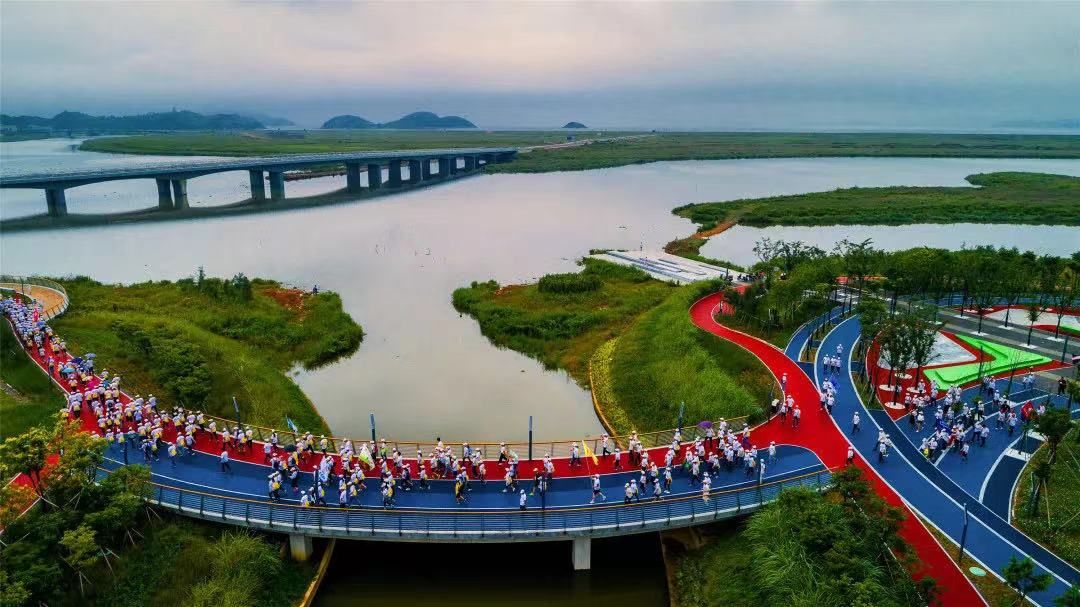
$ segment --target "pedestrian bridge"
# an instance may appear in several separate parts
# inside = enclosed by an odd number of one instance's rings
[[[516,147],[448,149],[330,153],[196,160],[144,166],[108,167],[89,170],[30,173],[0,174],[0,188],[40,189],[44,191],[48,216],[55,218],[68,216],[65,190],[85,185],[109,181],[140,179],[155,180],[160,211],[172,211],[188,209],[187,181],[201,176],[232,171],[248,171],[251,191],[251,202],[257,204],[285,200],[285,172],[344,164],[346,176],[346,193],[359,194],[383,188],[411,187],[473,173],[490,164],[509,162],[517,155]],[[383,179],[383,166],[388,168],[387,180]],[[269,181],[269,197],[265,190]]]
[[[221,438],[206,431],[198,432],[191,452],[171,459],[159,448],[159,460],[143,457],[133,428],[126,428],[128,441],[110,443],[100,475],[129,464],[147,464],[151,470],[152,491],[149,502],[186,516],[290,535],[294,554],[303,559],[310,551],[312,537],[429,542],[501,542],[575,540],[575,566],[588,569],[589,539],[678,528],[744,515],[775,499],[784,488],[805,487],[820,491],[829,486],[831,474],[812,449],[778,442],[776,458],[768,461],[767,471],[749,474],[741,464],[714,473],[708,500],[681,467],[682,453],[675,463],[671,492],[654,499],[650,490],[630,503],[624,503],[624,485],[638,480],[641,472],[622,454],[622,469],[615,469],[613,456],[604,457],[599,437],[555,441],[507,443],[508,452],[526,455],[519,460],[520,489],[526,490],[526,508],[520,510],[518,490],[503,492],[505,466],[493,459],[500,449],[498,443],[473,443],[471,448],[483,450],[489,472],[486,484],[473,477],[465,504],[455,502],[452,480],[432,479],[428,489],[398,487],[393,506],[384,509],[376,476],[368,480],[369,488],[344,507],[338,506],[336,486],[327,489],[327,506],[302,506],[290,486],[283,487],[281,499],[270,499],[266,442],[276,432],[279,441],[270,453],[281,456],[295,449],[296,435],[287,431],[246,425],[255,440],[246,451],[230,447],[230,471],[220,467]],[[22,277],[4,277],[0,288],[29,295],[41,301],[68,301],[61,284]],[[638,435],[651,460],[660,465],[676,433],[670,430]],[[532,494],[532,472],[541,466],[540,452],[551,455],[556,474],[544,494]],[[387,440],[387,446],[407,454],[435,451],[431,442]],[[312,454],[301,460],[300,491],[315,483],[314,468],[321,455]],[[591,504],[591,475],[599,473],[605,500]],[[99,432],[96,418],[87,406],[79,419],[86,431]],[[705,434],[705,424],[682,430],[683,445]],[[585,451],[578,465],[572,465],[568,453],[575,442]],[[177,430],[167,421],[162,441],[174,442]],[[328,453],[334,454],[345,438],[328,438]],[[220,428],[236,426],[232,420],[208,417]],[[48,374],[47,365],[35,351],[26,352]],[[406,462],[415,480],[419,476],[415,457]],[[768,439],[755,441],[764,462]],[[626,437],[613,437],[612,444],[627,448]],[[463,444],[448,444],[455,454],[462,454]],[[742,429],[745,420],[730,420],[731,427]],[[59,366],[52,380],[61,387]],[[335,457],[335,473],[340,473],[341,461]],[[100,379],[95,377],[84,388],[96,386]],[[121,402],[129,403],[132,397],[122,393]]]

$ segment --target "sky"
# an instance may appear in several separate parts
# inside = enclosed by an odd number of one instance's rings
[[[63,110],[117,115],[180,108],[204,112],[258,112],[287,117],[304,126],[316,126],[333,115],[349,113],[384,122],[418,109],[465,116],[481,127],[558,127],[571,119],[604,128],[714,129],[979,129],[1005,121],[1080,119],[1080,2],[490,2],[342,2],[318,1],[240,2],[65,2],[0,0],[0,112],[49,116]]]

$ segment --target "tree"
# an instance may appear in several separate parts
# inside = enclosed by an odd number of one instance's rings
[[[1032,592],[1038,592],[1049,588],[1052,582],[1052,576],[1047,573],[1035,574],[1035,563],[1026,555],[1023,560],[1019,560],[1013,555],[1002,571],[1004,578],[1009,585],[1016,590],[1019,595],[1019,602],[1022,604],[1028,594]]]
[[[1073,585],[1062,596],[1055,598],[1054,603],[1055,607],[1080,607],[1080,587]]]
[[[854,309],[859,316],[862,334],[864,338],[860,343],[860,347],[864,349],[868,347],[871,342],[881,329],[882,324],[889,314],[885,304],[881,299],[874,297],[862,297]]]
[[[0,460],[4,461],[10,468],[27,475],[32,484],[34,490],[39,496],[44,491],[41,482],[41,472],[45,467],[50,450],[51,436],[47,431],[41,428],[33,428],[20,435],[7,438],[0,447]]]
[[[79,582],[81,595],[85,595],[83,583],[86,577],[84,572],[95,565],[102,558],[102,550],[97,544],[94,531],[85,525],[81,525],[73,530],[69,530],[64,533],[60,543],[67,551],[67,556],[63,559],[76,572]]]
[[[880,357],[884,359],[890,368],[889,381],[890,386],[894,385],[894,381],[897,371],[903,373],[906,369],[910,360],[910,346],[907,334],[900,319],[891,318],[883,323],[883,327],[879,335],[878,340],[880,351]],[[894,392],[894,403],[895,401],[895,389]]]
[[[1070,417],[1070,411],[1066,408],[1048,410],[1037,418],[1036,425],[1038,432],[1046,436],[1049,449],[1048,461],[1053,464],[1056,460],[1058,446],[1073,426],[1073,422]]]
[[[937,357],[933,350],[937,340],[938,326],[921,315],[916,311],[906,316],[903,325],[907,334],[906,338],[908,342],[912,360],[916,365],[915,382],[919,380],[923,367],[933,361]]]
[[[1027,345],[1030,347],[1033,328],[1040,318],[1042,311],[1042,300],[1040,296],[1038,303],[1032,303],[1027,306],[1026,311],[1026,316],[1029,322],[1029,330],[1027,336]]]

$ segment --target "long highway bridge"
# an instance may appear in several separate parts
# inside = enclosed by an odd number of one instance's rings
[[[285,200],[285,172],[344,164],[346,177],[345,191],[350,194],[361,194],[382,188],[400,188],[434,183],[477,172],[487,165],[512,161],[517,153],[517,148],[502,147],[498,148],[476,148],[308,154],[204,160],[138,167],[114,167],[66,172],[56,171],[15,174],[0,174],[0,188],[43,189],[48,217],[61,218],[68,216],[66,191],[81,186],[109,181],[143,179],[155,181],[159,210],[168,212],[189,209],[187,180],[207,175],[233,171],[247,171],[249,175],[251,202],[256,205]],[[383,167],[388,167],[388,179],[383,180]]]

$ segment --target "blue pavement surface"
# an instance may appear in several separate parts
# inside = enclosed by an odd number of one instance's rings
[[[270,467],[232,460],[230,472],[222,472],[217,458],[207,454],[197,453],[188,456],[178,456],[174,465],[166,456],[150,464],[153,482],[168,486],[225,497],[268,501]],[[414,478],[412,491],[403,490],[399,483],[395,498],[396,507],[414,509],[451,510],[518,509],[518,493],[502,493],[504,468],[488,461],[488,480],[486,484],[473,480],[466,505],[457,505],[453,497],[453,480],[432,480],[430,490],[420,490],[418,481]],[[801,447],[783,445],[777,447],[777,461],[767,465],[763,482],[771,482],[824,470],[822,463],[812,451]],[[592,495],[590,477],[554,478],[545,498],[545,506],[550,509],[587,506]],[[635,472],[601,475],[601,484],[608,503],[621,503],[624,495],[624,483],[639,479],[641,473]],[[748,478],[742,468],[713,475],[712,491],[755,487],[757,478]],[[354,507],[382,508],[379,480],[377,476],[366,479],[367,490],[361,492],[360,500]],[[668,497],[700,494],[700,485],[690,486],[690,477],[679,468],[673,468],[672,493]],[[106,454],[106,468],[111,470],[123,465],[123,449],[114,444]],[[533,464],[522,461],[519,488],[531,492]],[[299,495],[293,493],[286,479],[282,492],[282,503],[299,504]],[[304,492],[315,483],[313,473],[300,473],[299,489]],[[327,505],[338,506],[337,482],[327,492]],[[128,451],[129,463],[146,464],[141,451]],[[540,496],[529,496],[529,507],[540,507]],[[652,497],[650,493],[641,495],[644,501]]]
[[[1047,607],[1071,585],[1080,582],[1080,572],[1036,543],[968,494],[940,470],[924,458],[884,410],[868,411],[862,403],[849,373],[842,373],[831,378],[837,387],[837,399],[833,415],[841,430],[864,458],[909,505],[959,544],[963,530],[964,504],[968,503],[970,514],[966,542],[967,552],[987,568],[998,574],[1012,556],[1030,556],[1040,570],[1053,574],[1053,583],[1048,590],[1032,595],[1032,601]],[[841,323],[827,335],[819,351],[820,355],[835,353],[837,345],[843,345],[844,357],[849,357],[859,337],[860,327],[857,317]],[[890,435],[895,446],[883,463],[879,462],[876,447],[878,426]],[[853,433],[851,420],[857,410],[862,418],[862,431]],[[824,377],[819,372],[814,375],[819,384]]]

